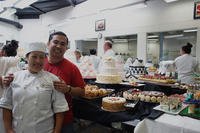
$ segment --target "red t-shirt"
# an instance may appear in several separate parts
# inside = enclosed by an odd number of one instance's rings
[[[48,59],[45,60],[44,70],[45,70],[54,74],[64,80],[66,84],[71,86],[73,87],[77,87],[84,88],[85,84],[83,79],[78,68],[72,63],[66,59],[64,59],[60,62],[56,64],[52,64],[48,62]],[[69,111],[67,111],[64,120],[64,124],[66,124],[72,122],[73,122],[72,102],[72,98],[71,95],[67,94],[65,94],[65,97],[68,103],[69,107]]]

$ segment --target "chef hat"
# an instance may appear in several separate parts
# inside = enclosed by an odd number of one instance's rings
[[[111,43],[109,44],[113,45],[113,42],[110,40],[105,40],[105,43]]]
[[[34,51],[38,51],[46,53],[46,47],[45,43],[41,42],[32,42],[34,43],[29,43],[26,48],[25,51],[25,56],[27,56],[27,54]]]

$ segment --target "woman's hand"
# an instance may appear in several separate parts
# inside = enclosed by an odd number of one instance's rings
[[[10,85],[10,84],[13,80],[14,79],[14,75],[12,74],[8,74],[10,75],[4,76],[2,78],[2,82],[3,86],[7,86],[6,87]]]
[[[58,81],[53,81],[54,87],[56,90],[65,94],[66,93],[70,93],[71,89],[72,88],[68,85],[62,80]]]

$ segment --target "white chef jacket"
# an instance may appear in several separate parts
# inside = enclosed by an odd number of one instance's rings
[[[100,61],[100,58],[98,56],[94,55],[90,55],[89,58],[90,59],[92,64],[93,64],[95,71],[98,72],[99,65]]]
[[[115,52],[111,49],[109,49],[104,53],[103,58],[107,58],[112,57],[114,58],[115,56]]]
[[[176,58],[175,60],[176,70],[178,74],[178,79],[182,82],[180,83],[184,83],[189,84],[193,82],[193,78],[192,75],[194,71],[196,66],[197,66],[197,63],[194,57],[193,57],[189,54],[185,54],[183,55],[182,55]]]
[[[18,67],[17,66],[20,59],[19,57],[0,57],[0,76],[4,76],[10,73],[15,73],[13,72],[18,71]],[[2,116],[2,111],[0,108],[0,133],[4,133],[3,121]],[[3,89],[1,85],[0,86],[0,99],[3,93]]]
[[[13,72],[17,71],[17,65],[19,61],[20,58],[16,57],[0,57],[0,76],[4,76],[10,73],[15,73]],[[0,85],[0,98],[3,92],[3,89]]]
[[[9,88],[6,89],[0,101],[0,107],[12,110],[13,119],[12,124],[13,122],[13,128],[16,133],[53,133],[54,123],[54,113],[64,112],[69,110],[68,105],[65,99],[64,94],[55,90],[53,86],[53,81],[59,80],[56,76],[48,72],[43,70],[36,74],[31,74],[28,70],[19,71],[14,74],[14,79]]]

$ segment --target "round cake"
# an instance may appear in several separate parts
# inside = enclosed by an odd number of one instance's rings
[[[104,97],[102,100],[102,108],[107,111],[116,112],[125,110],[124,105],[126,103],[126,99],[121,97]]]

